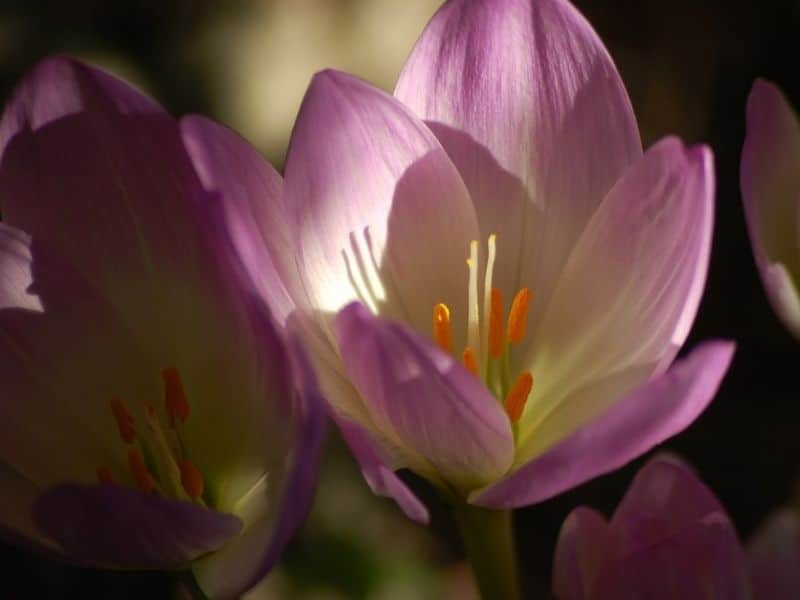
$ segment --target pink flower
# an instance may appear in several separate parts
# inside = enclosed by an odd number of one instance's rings
[[[450,0],[434,16],[410,56],[392,97],[349,75],[326,70],[314,77],[300,110],[287,156],[282,203],[266,200],[255,177],[247,179],[226,198],[237,224],[256,218],[250,237],[238,236],[240,250],[275,312],[301,321],[335,417],[375,493],[393,496],[411,518],[425,522],[428,512],[393,471],[408,468],[425,477],[445,493],[491,509],[536,503],[620,466],[688,426],[710,402],[731,359],[734,347],[725,341],[705,344],[667,371],[691,328],[705,282],[713,223],[714,174],[710,149],[667,138],[643,153],[630,102],[610,57],[588,22],[565,0]]]
[[[0,122],[0,188],[4,221],[0,226],[0,502],[0,534],[55,557],[82,565],[130,569],[191,569],[203,590],[211,597],[235,597],[256,583],[269,569],[306,512],[310,501],[324,423],[313,376],[294,335],[282,336],[242,270],[228,233],[219,226],[219,200],[205,191],[196,170],[225,181],[233,179],[228,163],[189,156],[180,132],[199,123],[213,129],[224,142],[234,135],[196,117],[177,122],[149,99],[108,74],[69,59],[53,58],[41,62],[17,87]]]
[[[748,600],[751,596],[745,557],[733,525],[713,493],[685,466],[676,460],[661,456],[651,460],[639,472],[609,522],[593,509],[579,507],[568,516],[562,527],[554,560],[553,593],[560,600],[616,600],[622,598],[674,599],[716,598],[730,600]]]
[[[741,185],[747,222],[756,262],[770,302],[783,323],[796,337],[800,337],[800,299],[797,286],[800,273],[800,251],[798,247],[798,222],[797,203],[800,196],[800,124],[795,113],[779,90],[772,84],[759,79],[754,85],[748,99],[747,114],[747,132],[741,159]]]

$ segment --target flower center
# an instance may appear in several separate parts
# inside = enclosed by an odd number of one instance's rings
[[[156,493],[162,496],[207,505],[202,497],[205,489],[203,475],[189,459],[181,437],[180,427],[190,417],[190,408],[179,371],[172,366],[162,370],[164,389],[164,407],[168,428],[162,427],[158,412],[152,404],[144,402],[145,428],[137,428],[135,420],[121,399],[116,397],[109,402],[121,439],[128,447],[128,467],[138,490],[147,493]],[[109,466],[101,465],[97,470],[98,481],[105,484],[116,484],[117,480]]]
[[[520,419],[533,386],[533,376],[528,370],[518,374],[513,384],[510,363],[511,346],[524,340],[532,294],[529,288],[523,287],[516,293],[505,321],[502,293],[492,283],[496,251],[496,235],[492,234],[488,239],[482,311],[479,302],[478,286],[479,272],[479,244],[474,239],[470,244],[470,255],[466,262],[469,268],[467,331],[467,344],[462,353],[461,358],[464,365],[472,374],[481,379],[499,400],[503,402],[505,410],[512,424],[516,424]],[[451,311],[445,303],[437,303],[433,308],[433,339],[440,348],[449,353],[453,352]]]

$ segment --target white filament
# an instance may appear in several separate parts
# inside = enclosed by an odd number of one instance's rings
[[[477,240],[470,241],[470,257],[467,261],[469,268],[468,311],[468,346],[474,351],[478,366],[482,364],[480,323],[479,316],[478,283],[478,254],[479,250]]]

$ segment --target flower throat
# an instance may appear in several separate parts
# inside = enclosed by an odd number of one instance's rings
[[[466,262],[469,269],[467,345],[462,352],[461,359],[465,368],[485,383],[487,387],[503,404],[511,424],[516,424],[520,419],[533,386],[533,374],[527,370],[519,374],[513,384],[510,366],[511,345],[520,343],[525,335],[532,291],[526,287],[521,288],[514,297],[506,321],[501,291],[492,285],[493,272],[496,255],[496,234],[491,234],[488,239],[487,248],[488,252],[484,282],[483,311],[480,311],[478,289],[478,269],[479,251],[478,242],[474,240],[470,242],[470,255]],[[451,311],[447,305],[440,302],[433,306],[433,339],[442,350],[453,354]]]

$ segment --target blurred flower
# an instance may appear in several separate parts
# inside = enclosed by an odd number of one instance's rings
[[[454,0],[445,4],[428,26],[406,64],[393,98],[353,77],[329,70],[316,75],[304,99],[288,151],[282,204],[259,201],[257,185],[243,195],[262,218],[250,244],[239,237],[242,253],[277,314],[289,315],[297,307],[333,412],[373,491],[394,497],[412,519],[426,521],[428,511],[393,472],[406,467],[425,477],[445,493],[484,507],[507,508],[538,502],[621,465],[689,425],[710,401],[732,357],[732,344],[720,342],[704,345],[666,373],[693,322],[705,280],[712,232],[714,180],[710,150],[667,138],[643,154],[631,105],[613,63],[590,25],[564,0]],[[266,240],[267,258],[252,250]]]
[[[748,100],[747,113],[747,132],[741,159],[741,185],[747,223],[757,265],[770,302],[781,320],[794,336],[800,338],[800,299],[797,286],[800,275],[800,251],[798,247],[798,220],[797,203],[800,196],[800,125],[794,112],[779,90],[772,84],[759,79],[754,84]]]
[[[579,507],[568,516],[561,530],[554,560],[553,591],[558,600],[598,600],[626,598],[645,598],[654,599],[691,598],[747,599],[751,597],[745,559],[733,525],[712,492],[685,466],[675,460],[661,456],[652,460],[640,470],[610,521],[592,509]]]
[[[791,600],[800,597],[800,525],[797,508],[786,507],[776,511],[763,523],[750,540],[747,549],[754,597],[758,599],[781,600]]]
[[[324,423],[312,373],[294,334],[283,337],[273,325],[268,309],[252,290],[218,218],[219,201],[203,187],[198,171],[226,182],[233,175],[228,164],[187,152],[181,130],[201,124],[213,129],[222,144],[234,135],[195,116],[177,123],[157,105],[116,78],[72,60],[52,57],[39,64],[18,86],[0,122],[0,178],[4,222],[0,227],[0,475],[4,492],[0,520],[5,536],[59,558],[83,565],[132,569],[192,569],[200,586],[210,597],[232,597],[256,583],[275,561],[309,506]]]

